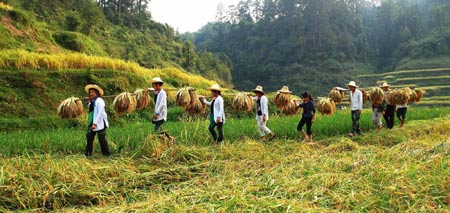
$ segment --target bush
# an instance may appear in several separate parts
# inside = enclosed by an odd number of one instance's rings
[[[90,38],[80,33],[64,31],[59,31],[61,32],[56,32],[53,36],[54,40],[61,46],[66,49],[78,52],[85,53],[89,55],[105,55],[104,51],[99,44]]]

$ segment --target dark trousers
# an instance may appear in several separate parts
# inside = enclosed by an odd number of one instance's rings
[[[356,110],[351,112],[352,120],[352,133],[355,134],[355,133],[361,135],[360,122],[360,114],[358,110]]]
[[[393,128],[395,119],[394,120],[395,112],[395,105],[387,105],[386,108],[384,116],[385,122],[386,120],[386,125],[388,129],[392,129]]]
[[[297,127],[297,130],[300,131],[302,130],[304,125],[306,124],[307,129],[307,133],[308,135],[312,135],[311,126],[312,128],[312,117],[307,118],[303,117],[302,117]]]
[[[219,123],[218,123],[211,121],[209,126],[209,130],[211,134],[213,137],[214,141],[218,143],[222,142],[224,138],[223,133],[222,126],[223,128],[223,122]],[[216,131],[214,129],[217,125],[218,135],[218,137]]]
[[[165,123],[165,120],[160,120],[158,121],[152,121],[152,122],[154,125],[155,123],[154,132],[158,134],[164,135],[169,138],[170,136],[167,132],[163,131],[162,125]]]
[[[102,154],[106,156],[107,156],[111,155],[108,144],[106,138],[106,128],[104,129],[99,131],[95,131],[89,130],[87,134],[86,135],[87,142],[86,151],[86,156],[91,156],[93,151],[93,144],[95,137],[96,134],[98,134],[98,138],[101,148]]]

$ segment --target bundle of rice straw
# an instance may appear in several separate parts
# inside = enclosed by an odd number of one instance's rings
[[[254,105],[254,101],[252,96],[249,95],[251,94],[244,92],[238,92],[240,93],[236,94],[233,100],[233,107],[236,111],[243,112],[251,112],[253,109]]]
[[[291,95],[288,93],[283,93],[279,92],[275,97],[274,102],[276,106],[278,109],[282,109],[288,107],[290,106],[288,106],[291,102]]]
[[[381,88],[377,87],[373,87],[375,88],[372,88],[369,94],[370,94],[370,99],[373,105],[374,104],[381,104],[384,100],[384,92]]]
[[[321,114],[326,115],[332,115],[334,114],[336,110],[336,106],[334,101],[333,101],[329,98],[321,98],[317,103],[317,109]]]
[[[336,89],[331,89],[333,90],[330,90],[328,97],[333,101],[336,103],[341,103],[343,100],[345,95],[344,91]]]
[[[136,98],[132,93],[124,92],[114,98],[113,105],[115,112],[119,115],[121,115],[125,113],[125,112],[129,113],[133,112],[136,108],[137,103]]]
[[[193,89],[194,88],[188,87],[182,87],[176,94],[176,105],[181,107],[185,107],[191,103],[191,96],[189,92],[189,91]]]
[[[281,112],[286,115],[294,115],[298,113],[299,109],[296,102],[298,100],[294,98],[292,99],[291,99],[289,104],[285,107],[281,109]]]
[[[363,104],[366,104],[367,100],[369,100],[369,94],[366,90],[362,89],[359,90],[362,92],[363,98]]]
[[[204,114],[206,111],[206,105],[200,100],[198,95],[197,95],[196,91],[192,90],[190,92],[189,90],[190,100],[191,100],[189,104],[185,106],[185,108],[188,114],[192,115],[199,114]]]
[[[393,100],[392,98],[393,102],[392,103],[399,105],[403,105],[408,103],[410,98],[410,94],[409,91],[404,88],[403,89],[399,89],[392,92]]]
[[[78,98],[74,97],[70,97],[61,102],[57,109],[57,114],[63,119],[68,119],[75,118],[83,114],[83,108],[82,101]]]
[[[421,89],[417,89],[413,90],[416,92],[416,100],[415,98],[414,102],[420,102],[423,97],[425,93],[425,90]]]
[[[136,109],[142,109],[146,108],[149,104],[151,99],[148,93],[148,91],[145,91],[141,89],[139,89],[134,92],[134,93],[136,100]]]
[[[397,91],[397,89],[393,90],[391,90],[388,94],[387,92],[386,98],[388,102],[392,104],[396,104],[395,101],[395,97],[394,95]]]

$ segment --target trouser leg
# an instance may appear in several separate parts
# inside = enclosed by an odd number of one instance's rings
[[[93,151],[93,142],[96,134],[97,133],[91,130],[90,129],[86,135],[86,141],[87,141],[85,153],[86,156],[91,156]]]
[[[312,118],[308,118],[306,121],[307,130],[306,132],[308,136],[312,135]]]
[[[223,133],[223,128],[222,130],[223,124],[223,122],[219,123],[217,123],[218,135],[219,133],[218,137],[217,142],[218,140],[218,143],[222,142],[224,138]]]
[[[112,155],[111,154],[109,148],[108,143],[106,139],[106,129],[105,129],[98,131],[98,137],[101,148],[102,154],[106,156]]]
[[[356,134],[361,134],[360,125],[360,115],[358,111],[352,111],[352,132],[353,134],[358,133]]]
[[[214,122],[211,122],[209,126],[209,130],[215,142],[217,142],[217,134],[214,129],[216,125]]]

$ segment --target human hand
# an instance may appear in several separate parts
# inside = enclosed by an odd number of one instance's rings
[[[91,127],[92,130],[93,128],[93,130],[97,129],[97,125],[95,124],[94,123]]]

